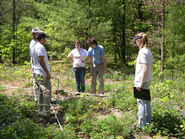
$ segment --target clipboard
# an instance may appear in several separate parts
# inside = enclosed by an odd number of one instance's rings
[[[134,97],[140,99],[146,100],[150,101],[151,100],[150,91],[151,90],[146,89],[142,89],[142,87],[140,92],[135,88],[137,87],[133,87]]]

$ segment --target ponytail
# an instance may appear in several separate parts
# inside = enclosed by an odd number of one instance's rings
[[[144,33],[140,33],[135,36],[142,36],[141,40],[142,44],[140,48],[140,49],[145,48],[146,48],[148,42],[147,35]]]

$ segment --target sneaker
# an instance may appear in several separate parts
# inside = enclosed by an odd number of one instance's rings
[[[150,126],[150,123],[146,123],[146,126]]]
[[[79,92],[75,95],[81,95],[81,92]]]
[[[144,126],[141,126],[137,124],[137,126],[136,127],[140,129],[144,129]]]
[[[104,94],[102,93],[100,93],[99,96],[104,96]]]

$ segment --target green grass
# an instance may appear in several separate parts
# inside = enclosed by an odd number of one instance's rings
[[[22,95],[15,97],[7,97],[6,95],[0,94],[0,138],[4,139],[15,138],[44,138],[42,139],[54,138],[58,139],[63,138],[70,139],[82,137],[83,138],[94,138],[96,139],[103,138],[107,139],[112,138],[128,138],[134,134],[140,132],[147,136],[151,136],[156,137],[161,136],[183,138],[185,133],[185,85],[185,81],[181,79],[177,80],[165,79],[161,82],[158,76],[153,77],[150,87],[151,89],[151,96],[152,120],[151,125],[143,130],[140,130],[134,127],[137,121],[137,105],[136,100],[133,96],[132,88],[134,79],[133,75],[126,75],[120,72],[117,72],[111,69],[109,73],[105,77],[105,92],[108,92],[109,97],[105,98],[90,96],[88,96],[84,93],[78,97],[72,97],[60,100],[58,104],[61,108],[60,111],[65,112],[64,118],[66,123],[62,125],[64,132],[60,131],[57,124],[42,126],[35,122],[35,119],[37,111],[37,104],[32,98],[28,98],[27,95]],[[1,78],[2,81],[12,81],[12,78],[19,80],[26,79],[24,86],[32,86],[30,80],[30,75],[23,71],[29,70],[30,66],[21,66],[13,69],[14,72],[8,68],[0,69],[0,77],[7,76],[10,70],[12,77],[5,79]],[[59,70],[60,65],[55,64],[54,76],[60,79],[60,88],[66,87],[68,90],[63,91],[75,91],[76,89],[72,71],[67,72],[67,70]],[[52,80],[52,85],[56,90],[58,83],[56,80]],[[16,89],[16,94],[27,93],[20,89]],[[90,92],[90,84],[86,84],[86,88],[85,92]],[[1,84],[0,88],[2,93],[5,89]],[[117,116],[115,110],[119,111],[119,116]],[[138,137],[142,139],[142,136]]]

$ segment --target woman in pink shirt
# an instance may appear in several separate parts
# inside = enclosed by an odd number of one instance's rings
[[[86,69],[85,64],[89,61],[89,57],[84,63],[84,57],[87,57],[88,53],[85,49],[81,48],[81,44],[79,40],[78,39],[75,43],[75,49],[74,49],[69,53],[67,57],[73,64],[73,71],[76,83],[76,88],[79,93],[78,93],[79,95],[81,91],[83,93],[85,90],[85,83],[84,78],[86,73]],[[72,58],[73,56],[73,60]]]

